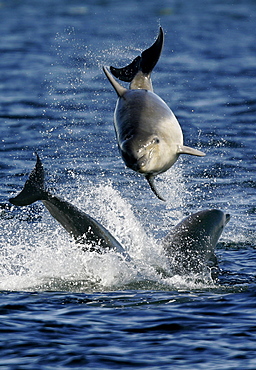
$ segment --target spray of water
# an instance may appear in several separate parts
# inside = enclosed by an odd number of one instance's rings
[[[134,57],[134,51],[128,48],[111,47],[94,55],[86,46],[84,50],[74,49],[74,58],[70,61],[64,49],[67,42],[74,44],[72,29],[65,38],[56,35],[56,45],[53,46],[59,59],[52,67],[49,77],[46,81],[49,87],[48,109],[45,113],[46,117],[45,130],[42,134],[45,144],[45,155],[53,142],[57,142],[55,154],[66,153],[62,158],[62,169],[74,173],[75,188],[60,187],[58,193],[102,223],[124,247],[131,257],[131,262],[125,261],[114,253],[100,255],[93,252],[83,252],[49,214],[43,207],[38,209],[28,218],[29,207],[22,209],[11,209],[8,217],[0,215],[1,232],[0,237],[0,290],[57,290],[84,291],[118,289],[123,287],[140,288],[191,287],[197,278],[174,276],[168,276],[168,265],[159,240],[184,216],[184,210],[190,196],[186,188],[186,183],[182,173],[182,159],[168,172],[160,176],[157,185],[167,201],[163,206],[152,200],[154,212],[152,211],[150,198],[146,200],[146,204],[138,209],[134,207],[131,197],[114,187],[111,179],[91,182],[84,178],[79,167],[81,160],[81,150],[85,151],[83,160],[86,160],[86,155],[95,138],[90,136],[91,129],[89,123],[96,120],[93,116],[97,108],[97,117],[103,117],[103,111],[98,108],[104,106],[104,90],[102,86],[104,79],[101,67],[114,59],[119,60],[120,64]],[[87,137],[87,147],[81,145],[81,136]],[[68,166],[64,165],[65,157],[69,160]],[[133,196],[135,187],[133,183],[131,193]],[[60,120],[61,124],[57,127],[56,121]],[[92,151],[90,163],[95,152]],[[81,104],[77,96],[83,99]],[[86,73],[90,66],[90,74]],[[138,182],[146,180],[138,178]],[[80,92],[86,90],[86,95]]]
[[[89,183],[85,190],[80,177],[78,188],[67,195],[72,199],[72,203],[88,213],[104,225],[124,247],[131,257],[132,261],[128,262],[113,252],[100,255],[95,252],[85,252],[80,249],[61,226],[53,219],[42,206],[34,210],[27,207],[20,209],[10,209],[8,219],[1,217],[1,233],[0,242],[1,246],[0,285],[0,290],[55,290],[86,291],[105,290],[127,288],[151,288],[166,289],[172,286],[189,287],[195,283],[197,277],[168,276],[168,264],[162,249],[161,243],[155,236],[154,224],[151,222],[151,229],[144,225],[145,215],[136,215],[129,201],[117,190],[113,186],[110,180],[94,185]],[[182,203],[182,197],[177,198],[177,189],[180,179],[177,175],[172,181],[172,190],[165,174],[164,184],[168,189],[169,201],[165,207],[165,211],[159,226],[168,229],[167,223],[175,217],[180,217],[180,211],[175,211],[169,204],[176,204],[177,209],[177,199]],[[163,219],[168,220],[164,226]]]

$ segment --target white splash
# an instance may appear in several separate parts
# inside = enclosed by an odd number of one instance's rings
[[[159,285],[163,288],[174,284],[180,286],[186,284],[184,279],[173,277],[164,277],[163,272],[167,270],[167,262],[160,243],[154,236],[154,224],[151,230],[147,230],[143,222],[143,217],[138,218],[128,200],[123,197],[112,185],[111,180],[97,185],[90,184],[85,188],[81,181],[78,189],[68,194],[74,204],[104,225],[123,246],[132,258],[131,262],[125,261],[113,252],[101,255],[90,252],[84,252],[74,243],[66,232],[50,215],[42,206],[41,212],[42,218],[38,219],[27,207],[15,211],[13,218],[1,219],[0,252],[0,290],[63,290],[72,291],[117,290],[124,287],[133,286],[139,288],[147,283],[147,287]],[[178,183],[172,182],[172,192],[167,183],[170,202],[178,204],[178,210],[182,202],[181,196],[178,203],[177,195]],[[167,205],[165,209],[164,219],[169,220],[174,217],[180,217],[180,211],[174,211]]]

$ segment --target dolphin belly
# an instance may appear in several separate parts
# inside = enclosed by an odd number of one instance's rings
[[[114,124],[119,148],[123,159],[127,167],[146,175],[151,174],[155,175],[164,172],[173,165],[178,158],[178,147],[183,145],[183,136],[182,131],[176,117],[164,101],[153,92],[146,90],[128,90],[123,96],[118,99],[114,115]],[[143,156],[144,160],[140,161]]]

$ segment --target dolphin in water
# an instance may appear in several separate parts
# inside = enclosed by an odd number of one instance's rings
[[[136,57],[128,66],[121,68],[110,67],[110,72],[105,66],[103,69],[109,81],[112,85],[117,93],[118,97],[114,114],[114,124],[119,150],[126,166],[139,173],[143,174],[147,180],[153,192],[159,199],[164,200],[158,193],[154,185],[154,177],[159,174],[164,172],[170,168],[177,160],[180,154],[186,154],[198,156],[205,156],[203,152],[183,145],[183,134],[177,119],[171,110],[163,100],[153,92],[152,84],[150,75],[160,56],[163,46],[164,36],[162,28],[160,27],[159,34],[153,45],[149,48],[142,52],[141,56]],[[111,73],[121,81],[130,82],[129,90],[120,85]]]
[[[202,273],[206,271],[210,271],[212,279],[217,279],[219,272],[217,258],[215,254],[215,248],[225,226],[230,219],[230,215],[216,209],[208,209],[200,211],[189,216],[183,220],[173,228],[172,232],[165,237],[163,241],[163,246],[166,254],[170,262],[170,265],[172,272],[182,275],[192,273]]]
[[[218,263],[215,253],[215,248],[219,238],[225,226],[230,219],[230,215],[216,209],[208,209],[192,214],[179,223],[162,241],[163,248],[168,259],[171,272],[183,275],[194,273],[202,274],[206,271],[210,271],[212,278],[217,279],[219,270]],[[42,163],[37,153],[37,159],[36,164],[22,190],[16,197],[9,199],[12,204],[18,206],[26,206],[40,200],[48,210],[53,217],[57,220],[82,247],[83,250],[95,251],[101,253],[113,250],[124,257],[127,262],[131,261],[131,258],[117,240],[97,221],[70,203],[52,194],[45,189],[44,180],[44,171]]]
[[[21,192],[16,196],[9,199],[10,203],[17,206],[26,206],[40,200],[51,214],[67,231],[76,241],[78,243],[83,245],[83,250],[95,251],[99,253],[102,253],[106,251],[113,250],[125,257],[125,259],[129,261],[130,257],[118,241],[113,237],[109,231],[93,218],[70,203],[52,194],[46,190],[44,182],[44,171],[43,166],[38,154],[36,154],[37,158],[36,164],[34,168],[31,172]]]

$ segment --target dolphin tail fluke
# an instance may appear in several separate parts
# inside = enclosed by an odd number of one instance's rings
[[[141,56],[136,57],[129,65],[122,68],[116,68],[112,66],[110,68],[111,73],[120,80],[127,82],[131,82],[139,71],[146,75],[149,75],[155,66],[160,57],[163,45],[164,38],[163,29],[160,27],[158,36],[156,40],[153,45],[149,48],[142,52]]]
[[[157,63],[160,57],[162,51],[164,39],[164,36],[163,29],[160,27],[158,36],[156,40],[153,45],[149,48],[142,52],[140,65],[141,69],[144,74],[150,74],[153,69]]]
[[[112,66],[110,66],[110,70],[113,75],[117,78],[122,81],[129,82],[131,82],[140,69],[141,63],[141,56],[137,56],[128,66],[121,68],[116,68]]]
[[[201,156],[201,157],[205,156],[205,153],[196,149],[186,146],[180,145],[178,147],[177,153],[180,154],[185,154],[197,156]]]
[[[151,189],[153,192],[158,198],[159,199],[163,201],[165,201],[165,200],[157,191],[154,184],[154,176],[152,175],[146,175],[145,177],[149,184]]]
[[[37,153],[35,153],[37,157],[37,161],[35,166],[33,170],[31,172],[28,179],[25,183],[25,184],[21,192],[15,197],[9,199],[10,203],[17,206],[26,206],[31,204],[38,200],[40,200],[44,199],[45,192],[44,185],[44,171],[42,163]]]

